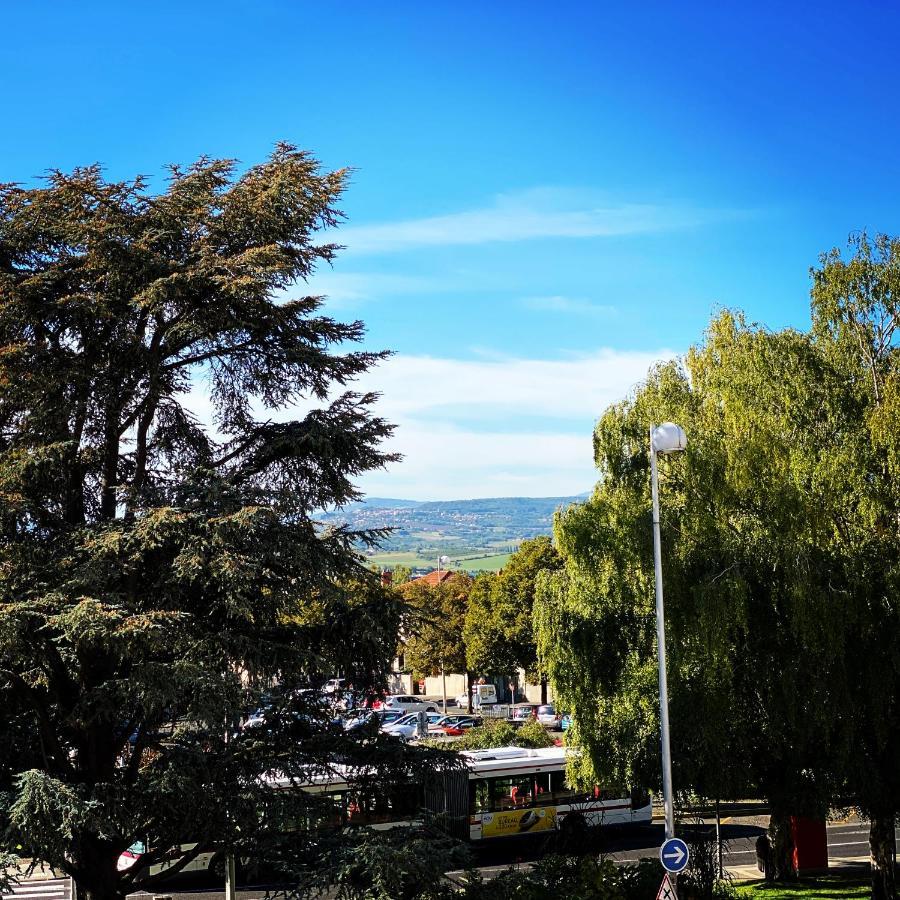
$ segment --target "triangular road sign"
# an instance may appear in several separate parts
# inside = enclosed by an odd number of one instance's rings
[[[656,900],[677,900],[677,894],[669,874],[667,872],[661,884],[656,896]]]

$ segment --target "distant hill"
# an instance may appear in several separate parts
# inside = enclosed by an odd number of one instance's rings
[[[370,497],[349,505],[345,509],[365,507],[384,509],[403,508],[408,508],[421,505],[422,501],[388,498],[384,498]]]
[[[319,520],[331,524],[346,524],[355,529],[392,528],[392,532],[372,560],[381,565],[405,565],[422,568],[436,565],[438,557],[445,555],[451,557],[451,565],[465,569],[499,568],[522,540],[552,533],[552,515],[559,509],[584,499],[583,495],[578,497],[508,498],[488,498],[453,501],[414,501],[395,499],[371,498],[319,516]]]

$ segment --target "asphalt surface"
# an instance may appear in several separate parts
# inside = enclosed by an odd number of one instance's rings
[[[755,841],[765,830],[768,817],[760,814],[760,807],[722,810],[723,865],[736,880],[761,878],[756,865]],[[658,859],[658,850],[664,838],[663,823],[655,823],[649,826],[634,826],[604,831],[599,846],[599,851],[623,864],[632,863],[644,858]],[[868,868],[868,824],[852,821],[829,823],[827,827],[830,866]],[[536,842],[531,844],[506,841],[502,846],[486,846],[475,849],[475,859],[479,870],[487,879],[513,865],[527,866],[546,851],[546,845]],[[135,900],[149,900],[154,896],[166,895],[175,898],[184,895],[186,900],[221,900],[225,893],[209,885],[196,885],[189,887],[158,888],[153,894],[137,893],[130,896]],[[276,893],[272,885],[241,886],[237,893],[239,900],[252,900]],[[708,819],[685,827],[686,834],[701,828],[714,831],[714,821]],[[738,812],[737,816],[724,814]]]
[[[755,841],[764,832],[768,818],[759,806],[745,808],[733,807],[722,810],[723,863],[732,876],[737,880],[761,878],[756,866]],[[648,826],[634,826],[603,830],[597,849],[623,865],[645,858],[657,859],[664,834],[662,821]],[[827,834],[830,866],[868,868],[868,824],[851,819],[827,824]],[[548,850],[546,843],[505,841],[502,845],[487,845],[473,849],[479,872],[489,878],[512,865],[527,866]],[[139,892],[130,895],[133,900],[146,900],[164,896],[189,900],[222,900],[225,891],[215,882],[194,876],[190,879],[158,887],[153,893]],[[33,881],[17,886],[12,895],[13,900],[70,900],[61,885],[62,879],[48,879],[41,884]],[[237,893],[239,900],[252,900],[278,894],[278,887],[270,885],[239,886]],[[703,821],[684,826],[685,837],[699,828],[714,832],[714,820],[704,817]]]

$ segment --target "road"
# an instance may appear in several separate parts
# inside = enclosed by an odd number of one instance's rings
[[[765,817],[757,815],[723,817],[722,834],[725,845],[723,857],[725,866],[734,877],[740,879],[759,878],[755,855],[755,840],[764,831]],[[663,839],[663,826],[661,822],[645,827],[626,828],[605,832],[601,849],[608,856],[624,864],[644,858],[656,858]],[[832,865],[868,866],[868,826],[858,820],[827,824],[829,859]],[[501,846],[486,846],[475,850],[479,870],[486,878],[498,873],[511,865],[527,865],[539,856],[542,849],[539,845],[508,842]],[[164,895],[187,900],[222,900],[224,893],[215,883],[195,881],[158,888],[151,894],[140,892],[130,895],[133,900],[149,900],[154,896]],[[50,880],[43,882],[28,882],[17,887],[12,900],[69,900],[61,880]],[[249,885],[239,888],[238,900],[251,900],[266,896],[267,885]],[[707,819],[701,827],[712,828],[713,824]]]
[[[723,817],[722,835],[725,842],[724,865],[736,879],[760,878],[756,865],[755,841],[764,831],[765,817],[757,816]],[[606,855],[624,864],[644,858],[658,858],[658,849],[664,838],[662,822],[645,827],[625,828],[607,833],[601,848]],[[855,821],[828,824],[827,829],[830,861],[832,865],[849,865],[868,866],[868,825]],[[499,873],[511,865],[527,865],[540,855],[540,847],[506,842],[503,847],[480,847],[475,854],[479,871],[486,877]],[[158,889],[154,895],[167,894],[175,898],[185,894],[185,900],[221,900],[223,892],[217,891],[210,885],[203,887],[198,885],[192,888]],[[245,886],[238,891],[239,900],[251,900],[265,896],[265,886]],[[149,900],[150,894],[138,893],[130,896],[135,900]],[[710,828],[715,826],[707,820],[703,827]]]

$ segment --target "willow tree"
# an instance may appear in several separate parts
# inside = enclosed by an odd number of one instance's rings
[[[5,714],[0,746],[0,818],[8,844],[73,876],[88,898],[121,897],[160,855],[184,841],[249,855],[267,833],[267,772],[304,778],[326,762],[341,736],[329,727],[330,714],[298,689],[341,670],[358,687],[376,683],[394,649],[400,603],[371,580],[352,548],[361,535],[317,528],[311,511],[357,499],[354,477],[392,459],[379,446],[392,428],[370,411],[374,395],[355,393],[346,386],[381,357],[347,347],[364,335],[362,323],[339,323],[319,313],[321,297],[289,294],[338,249],[317,233],[340,220],[337,204],[347,173],[323,171],[311,155],[281,144],[267,161],[238,175],[233,162],[205,159],[186,169],[171,167],[166,190],[153,194],[145,181],[107,182],[98,166],[52,173],[41,187],[2,186],[0,197],[0,702]],[[260,703],[265,691],[273,710],[266,727],[234,737],[232,723]],[[137,839],[151,848],[137,865],[118,873],[118,855]]]
[[[605,411],[594,434],[595,459],[602,476],[589,500],[557,517],[555,532],[565,568],[543,581],[536,610],[540,651],[562,700],[575,711],[574,737],[586,748],[583,777],[658,787],[660,767],[648,446],[649,425],[670,419],[682,425],[690,436],[686,453],[661,460],[662,532],[675,786],[716,799],[758,794],[770,798],[780,874],[789,874],[789,814],[825,812],[847,747],[840,717],[848,710],[843,664],[842,598],[829,588],[826,539],[831,527],[802,473],[829,432],[819,417],[833,378],[807,335],[789,331],[771,335],[725,312],[711,323],[705,342],[683,360],[656,369],[633,397]]]
[[[589,502],[557,520],[557,537],[566,565],[564,573],[546,583],[539,611],[543,650],[560,687],[576,704],[579,734],[597,768],[652,777],[657,767],[653,656],[646,442],[649,424],[671,418],[688,429],[690,444],[683,458],[663,460],[663,533],[667,615],[671,645],[672,709],[676,783],[708,794],[757,788],[772,800],[776,833],[787,812],[819,812],[832,797],[852,798],[869,819],[874,897],[896,897],[894,827],[900,807],[900,783],[896,763],[900,732],[900,658],[896,642],[900,607],[900,239],[853,237],[848,258],[833,249],[813,271],[812,330],[769,333],[726,313],[713,322],[703,344],[689,353],[683,365],[663,367],[628,401],[607,411],[595,433],[596,458],[603,477]],[[604,759],[604,741],[616,745]]]
[[[829,553],[834,560],[829,586],[841,599],[840,614],[846,630],[845,664],[852,701],[848,718],[855,754],[846,771],[847,791],[870,822],[870,844],[875,898],[895,898],[895,825],[900,814],[900,775],[896,762],[900,748],[900,651],[896,637],[900,628],[900,330],[900,239],[879,235],[873,241],[865,233],[852,237],[847,259],[836,249],[822,256],[819,268],[813,271],[813,335],[830,368],[841,377],[835,380],[834,400],[819,411],[828,431],[807,477],[820,486],[821,512],[833,525],[827,536]]]

